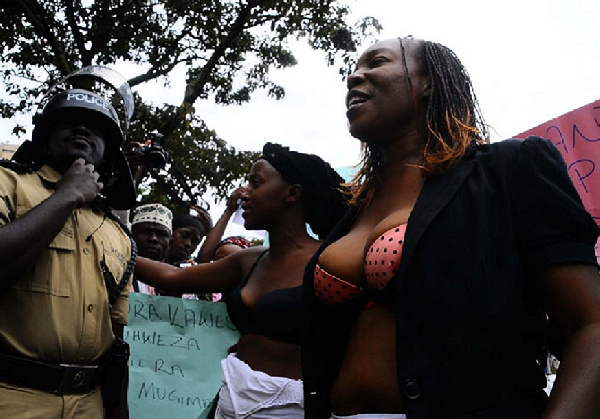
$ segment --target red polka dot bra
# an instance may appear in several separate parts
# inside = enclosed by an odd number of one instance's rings
[[[366,254],[364,264],[367,286],[376,290],[382,290],[396,273],[401,260],[406,224],[402,224],[386,231],[374,241]],[[316,297],[324,303],[335,304],[340,304],[354,299],[365,291],[363,287],[355,285],[328,273],[317,264],[314,273],[314,292]]]

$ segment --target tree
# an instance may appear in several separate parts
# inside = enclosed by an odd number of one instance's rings
[[[365,18],[353,25],[346,23],[350,10],[341,0],[123,0],[4,0],[0,8],[0,44],[3,52],[2,81],[11,100],[0,102],[0,117],[7,118],[19,113],[31,112],[40,93],[75,69],[92,64],[112,66],[121,61],[136,63],[144,70],[128,82],[133,87],[157,78],[168,84],[171,72],[179,66],[185,66],[187,86],[180,106],[151,106],[138,96],[130,134],[131,140],[144,140],[149,132],[155,130],[164,135],[164,145],[173,157],[166,182],[171,184],[169,193],[179,196],[181,202],[196,204],[209,187],[215,187],[217,198],[225,198],[227,185],[247,172],[257,153],[237,151],[206,126],[200,116],[194,113],[194,102],[211,99],[221,104],[244,104],[257,89],[265,89],[274,100],[284,97],[284,89],[269,78],[270,69],[294,66],[296,60],[290,48],[290,41],[303,38],[315,49],[323,50],[328,64],[341,63],[340,74],[345,76],[353,62],[356,45],[381,28],[374,18]],[[15,126],[13,133],[22,136],[24,127]]]

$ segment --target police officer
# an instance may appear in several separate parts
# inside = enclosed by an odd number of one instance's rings
[[[129,209],[135,203],[135,192],[128,165],[121,148],[124,140],[117,114],[109,102],[90,90],[70,89],[55,95],[35,118],[32,140],[24,143],[16,152],[12,162],[5,162],[0,169],[0,417],[87,418],[104,418],[103,397],[107,403],[110,388],[121,389],[120,379],[101,387],[101,381],[113,378],[111,356],[127,320],[127,299],[135,256],[135,246],[110,209]]]

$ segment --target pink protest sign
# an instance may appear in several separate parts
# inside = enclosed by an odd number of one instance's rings
[[[530,135],[537,135],[551,140],[561,153],[567,165],[570,176],[587,210],[600,226],[600,99],[589,104],[546,122],[540,125],[515,136],[517,138],[524,138]],[[600,238],[596,245],[596,255],[600,260]]]

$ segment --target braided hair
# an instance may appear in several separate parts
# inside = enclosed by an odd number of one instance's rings
[[[432,84],[432,92],[427,109],[426,117],[429,134],[426,141],[423,156],[423,165],[426,173],[435,174],[443,173],[451,167],[461,159],[469,145],[488,142],[488,133],[468,72],[453,51],[441,44],[425,41],[423,45],[425,52],[425,61]]]
[[[489,135],[468,72],[454,52],[444,45],[429,41],[417,40],[416,55],[431,81],[431,95],[427,103],[426,116],[427,134],[423,141],[423,150],[420,166],[426,176],[439,175],[453,167],[464,155],[469,145],[489,142]],[[350,188],[352,197],[349,203],[357,205],[368,205],[381,182],[381,171],[378,150],[371,149],[366,143],[361,143],[361,168],[352,180],[346,185]],[[405,39],[399,38],[403,64],[413,98],[416,104],[416,99],[407,65],[404,43]]]

